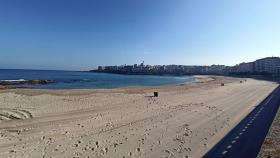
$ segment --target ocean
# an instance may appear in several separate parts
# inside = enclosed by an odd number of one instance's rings
[[[72,71],[43,70],[27,70],[5,69],[0,69],[0,80],[51,80],[55,82],[43,85],[36,84],[38,85],[29,85],[25,84],[19,86],[22,87],[40,89],[105,89],[125,87],[134,86],[152,86],[173,85],[185,83],[190,83],[194,81],[196,77],[190,76],[163,76],[141,75],[121,75],[117,74],[97,73],[92,72]]]

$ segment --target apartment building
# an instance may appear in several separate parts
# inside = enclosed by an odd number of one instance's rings
[[[255,61],[254,66],[254,71],[258,73],[266,73],[275,74],[279,73],[280,62],[280,58],[278,57],[269,57],[261,59]]]

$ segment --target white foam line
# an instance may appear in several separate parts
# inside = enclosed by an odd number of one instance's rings
[[[233,144],[237,142],[235,141],[234,139],[231,143]]]
[[[0,80],[0,81],[7,82],[13,82],[26,81],[25,79],[19,79],[17,80]]]

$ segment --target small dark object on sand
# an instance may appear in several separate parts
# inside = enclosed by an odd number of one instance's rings
[[[221,83],[221,86],[225,86],[225,84],[223,83]]]
[[[243,83],[243,81],[240,81],[240,83]]]
[[[154,92],[154,97],[158,97],[158,92]]]

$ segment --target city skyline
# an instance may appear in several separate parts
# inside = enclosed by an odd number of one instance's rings
[[[208,65],[217,64],[233,66],[238,63],[251,61],[270,56],[280,56],[280,23],[278,19],[280,12],[278,8],[280,2],[274,0],[262,1],[250,1],[233,0],[227,1],[217,0],[211,1],[155,0],[131,1],[127,0],[113,1],[94,1],[84,0],[78,2],[74,0],[43,1],[39,2],[35,0],[20,1],[12,0],[2,0],[0,4],[0,20],[1,24],[0,31],[1,53],[0,68],[43,69],[74,70],[89,70],[95,68],[99,65],[110,65],[133,64],[143,60],[152,65]]]
[[[268,57],[259,59],[249,62],[244,62],[233,65],[235,66],[221,65],[148,65],[144,65],[144,61],[140,64],[127,65],[103,66],[98,66],[98,69],[90,71],[97,72],[115,73],[120,74],[135,74],[158,75],[163,75],[167,74],[176,75],[206,75],[204,74],[211,75],[233,75],[231,74],[240,75],[278,75],[279,77],[280,71],[280,57]]]
[[[118,66],[133,65],[138,64],[136,65],[141,65],[143,63],[145,65],[149,65],[153,66],[160,65],[175,65],[190,66],[204,66],[219,65],[230,66],[234,66],[239,65],[243,63],[247,63],[254,62],[261,59],[270,58],[280,58],[280,56],[263,56],[265,57],[254,59],[256,60],[246,61],[241,61],[241,62],[230,65],[222,64],[218,63],[208,64],[187,64],[189,63],[183,64],[153,64],[145,62],[145,60],[139,61],[137,62],[139,63],[124,63],[117,65],[118,64],[104,65],[100,65],[97,67],[102,66]]]

